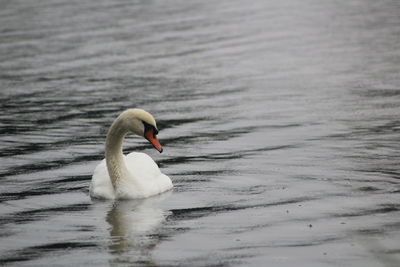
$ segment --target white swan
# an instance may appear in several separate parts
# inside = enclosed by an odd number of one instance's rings
[[[122,151],[123,140],[127,133],[131,132],[145,138],[161,153],[163,149],[156,136],[158,132],[155,120],[151,114],[141,109],[128,109],[120,114],[113,122],[107,134],[105,150],[105,159],[95,168],[90,185],[90,194],[91,198],[109,199],[132,199],[145,198],[150,196],[159,194],[172,188],[173,186],[170,178],[162,173],[151,157],[143,153],[133,152],[125,156]]]

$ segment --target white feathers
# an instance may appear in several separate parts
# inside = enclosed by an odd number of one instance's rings
[[[151,157],[146,154],[134,152],[127,155],[122,155],[122,143],[127,133],[131,132],[143,137],[144,135],[144,121],[156,128],[156,123],[152,115],[144,110],[136,109],[130,109],[123,112],[112,124],[108,132],[106,140],[106,158],[95,168],[90,187],[90,195],[92,198],[109,199],[134,199],[145,198],[165,192],[173,187],[172,183],[169,177],[163,174]],[[159,144],[155,134],[152,138],[157,142],[162,151],[161,145]]]
[[[90,196],[93,198],[108,199],[120,198],[118,199],[131,199],[146,198],[153,195],[156,195],[171,189],[173,186],[169,177],[162,173],[151,157],[144,153],[133,152],[123,157],[129,174],[128,176],[117,179],[116,188],[113,187],[107,168],[105,159],[95,168],[90,187]]]

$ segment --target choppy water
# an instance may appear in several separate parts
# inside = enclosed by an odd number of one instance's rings
[[[0,10],[0,264],[20,266],[351,266],[400,266],[400,3],[396,0],[316,1],[178,1],[3,1]],[[145,142],[133,137],[126,139],[125,151],[142,150],[152,156],[176,186],[172,192],[142,201],[92,202],[87,194],[93,168],[103,158],[105,133],[112,120],[123,110],[131,107],[140,107],[152,112],[158,121],[164,153],[160,155]]]

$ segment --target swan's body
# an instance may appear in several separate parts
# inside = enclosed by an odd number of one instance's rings
[[[106,158],[95,168],[90,187],[90,195],[92,198],[115,199],[113,198],[128,199],[146,198],[150,196],[159,194],[172,188],[172,183],[169,177],[161,173],[156,163],[148,155],[143,153],[133,152],[125,156],[122,152],[122,146],[124,138],[128,132],[132,132],[149,140],[158,151],[162,153],[162,148],[156,137],[158,131],[156,127],[156,123],[152,115],[141,109],[128,109],[122,113],[113,123],[108,132],[106,140]]]

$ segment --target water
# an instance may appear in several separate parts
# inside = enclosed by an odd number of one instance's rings
[[[400,155],[400,6],[397,0],[371,1],[178,1],[4,1],[0,1],[0,167],[0,263],[12,266],[340,266],[400,266]],[[172,179],[175,187],[173,191],[153,198],[137,201],[92,202],[87,194],[93,168],[103,158],[105,133],[112,121],[123,109],[141,106],[157,118],[164,153],[160,154],[145,142],[132,136],[125,141],[125,152],[139,150],[149,154]]]

